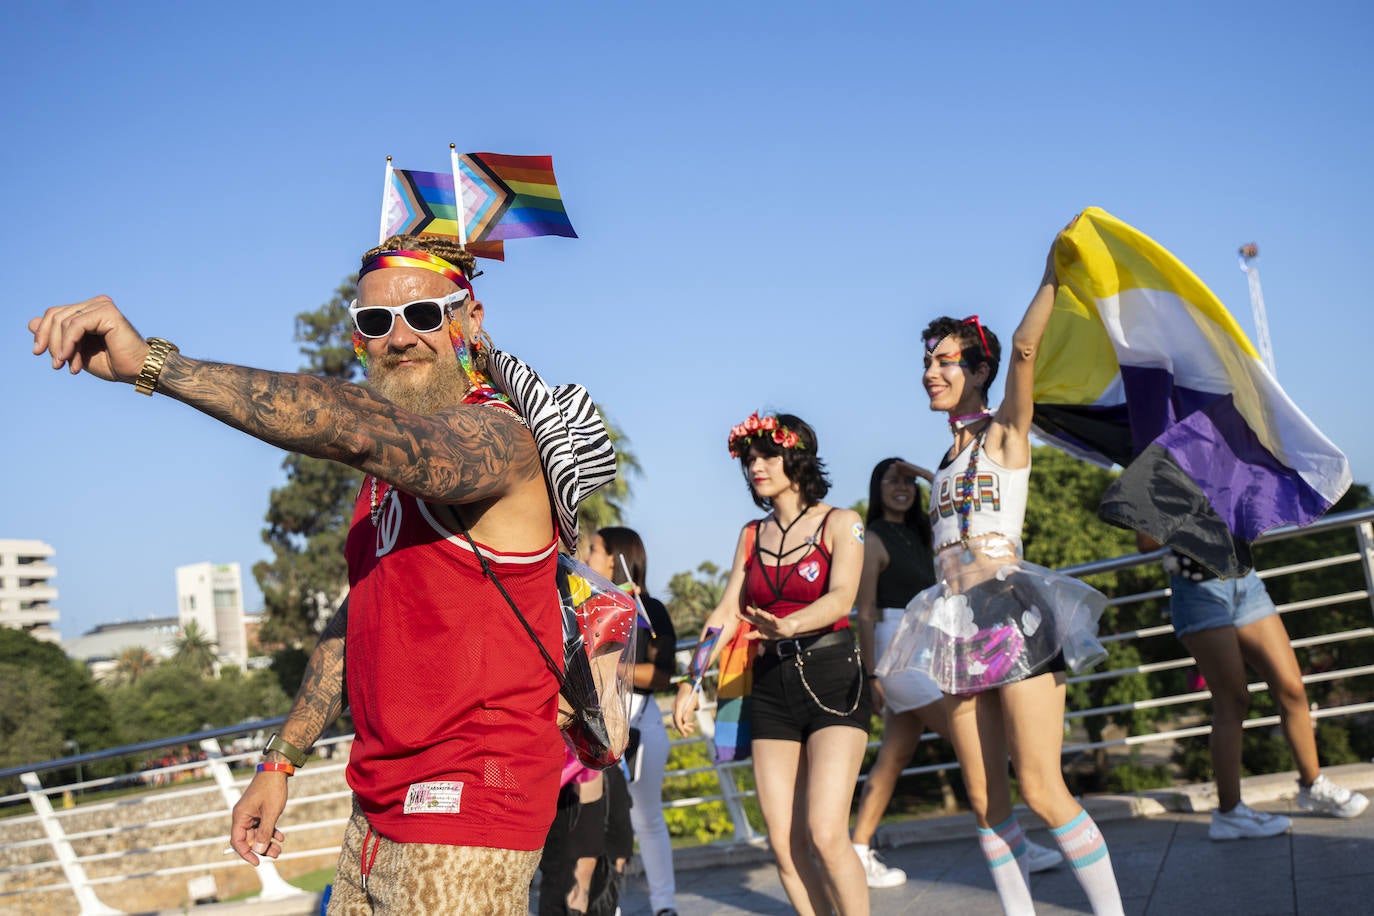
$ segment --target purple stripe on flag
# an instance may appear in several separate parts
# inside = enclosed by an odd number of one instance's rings
[[[1219,516],[1236,535],[1250,541],[1268,529],[1288,523],[1306,524],[1321,516],[1331,505],[1292,469],[1282,464],[1264,447],[1236,409],[1231,395],[1224,395],[1166,430],[1156,441],[1200,487]]]
[[[1133,450],[1137,455],[1181,417],[1186,417],[1210,404],[1220,396],[1213,392],[1205,392],[1176,385],[1172,373],[1165,369],[1121,365],[1120,370],[1128,408]]]

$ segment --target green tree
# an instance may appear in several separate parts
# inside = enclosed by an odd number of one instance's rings
[[[291,453],[283,462],[288,482],[271,492],[263,538],[273,552],[273,560],[256,563],[252,570],[264,597],[263,640],[298,648],[313,646],[317,634],[332,614],[347,583],[344,545],[361,476],[357,471],[337,463]],[[305,358],[302,372],[356,382],[362,375],[351,344],[352,328],[346,306],[356,297],[356,274],[339,286],[331,300],[313,311],[297,314],[295,337]]]
[[[110,705],[123,733],[130,742],[150,741],[195,732],[207,727],[226,726],[253,719],[282,715],[289,707],[289,700],[270,671],[261,671],[246,675],[235,667],[226,667],[219,678],[207,678],[187,665],[163,665],[154,669],[134,684],[120,686],[109,691]]]
[[[186,667],[202,676],[209,676],[215,672],[217,661],[216,649],[217,643],[208,636],[196,620],[191,620],[186,623],[174,641],[175,649],[172,661]]]
[[[668,583],[669,598],[665,605],[673,622],[676,631],[681,639],[695,638],[707,616],[721,601],[730,570],[723,570],[710,561],[705,561],[698,566],[695,572],[681,572],[673,576]]]
[[[59,646],[38,640],[26,632],[0,627],[0,664],[27,672],[23,679],[30,685],[44,679],[56,713],[56,735],[59,751],[68,739],[77,742],[84,752],[119,746],[123,741],[114,723],[109,705],[83,664],[67,658]],[[122,771],[118,762],[87,768],[87,774],[112,775]],[[44,687],[30,688],[28,695],[32,703],[44,695]],[[0,741],[2,747],[12,747],[9,738]],[[61,755],[38,754],[30,760]],[[40,716],[40,721],[50,721],[50,716]]]
[[[616,451],[616,477],[581,503],[578,509],[578,524],[581,535],[585,538],[600,528],[624,524],[627,505],[632,496],[631,477],[642,474],[642,469],[636,455],[631,451],[629,438],[597,407]],[[588,542],[583,540],[581,546]]]
[[[31,667],[5,662],[0,664],[0,769],[39,762],[63,756],[64,742],[60,725],[61,713],[56,701],[56,689],[53,681],[42,672]],[[18,777],[0,781],[0,793],[9,795],[23,790]]]

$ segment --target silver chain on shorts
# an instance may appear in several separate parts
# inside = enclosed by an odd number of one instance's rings
[[[835,710],[828,706],[819,699],[806,678],[802,658],[804,652],[798,652],[795,656],[797,670],[804,688],[810,697],[821,710],[835,716],[849,716],[855,712],[861,700],[864,686],[864,680],[860,673],[858,680],[858,688],[852,705],[848,711]],[[857,662],[857,654],[851,654],[850,660]]]

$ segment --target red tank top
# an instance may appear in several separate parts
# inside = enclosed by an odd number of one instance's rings
[[[828,591],[831,555],[824,547],[824,534],[832,508],[823,520],[811,549],[795,562],[773,566],[765,563],[761,555],[756,532],[753,549],[746,562],[744,594],[747,603],[782,618],[794,613],[821,598]],[[849,620],[847,615],[819,632],[829,632],[849,628]]]
[[[427,504],[379,482],[381,513],[375,526],[369,514],[370,477],[358,497],[346,549],[350,581],[346,658],[348,698],[356,730],[346,777],[373,829],[395,841],[531,850],[541,848],[554,814],[565,747],[556,726],[557,682],[540,653],[482,569],[465,537],[448,532]],[[534,554],[500,553],[481,547],[498,577],[554,659],[562,659],[561,613],[555,578],[557,556],[554,542]]]

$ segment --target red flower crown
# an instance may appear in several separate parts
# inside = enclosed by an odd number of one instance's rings
[[[729,436],[728,445],[731,457],[737,458],[746,451],[750,441],[756,438],[767,438],[783,448],[790,448],[806,449],[805,444],[797,433],[779,422],[775,414],[761,417],[755,412],[743,422],[733,427]]]

